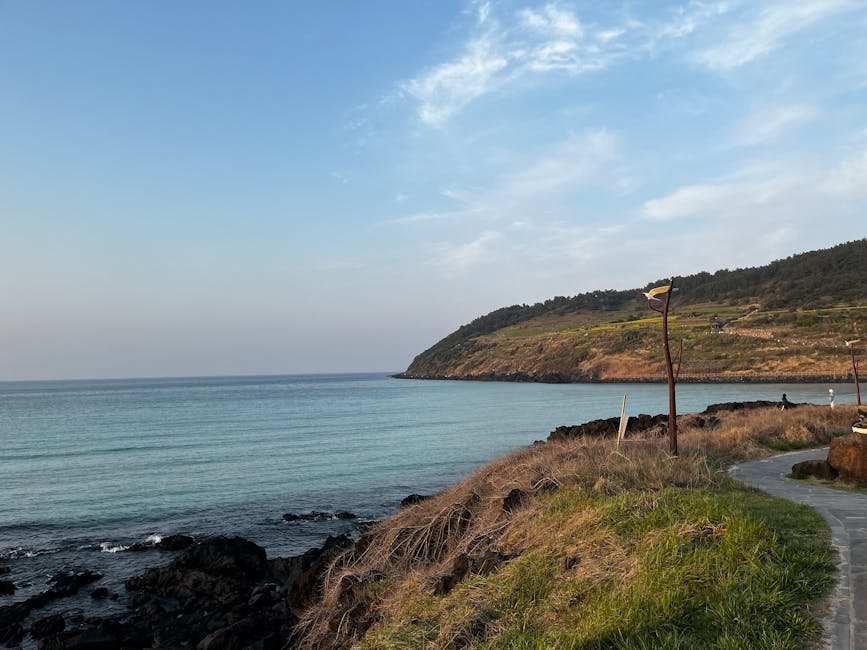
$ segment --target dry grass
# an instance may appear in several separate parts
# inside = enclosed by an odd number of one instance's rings
[[[698,427],[691,423],[697,419],[693,416],[686,416],[680,421],[679,442],[681,448],[693,450],[706,454],[713,463],[725,465],[749,459],[764,457],[781,451],[824,446],[834,437],[843,433],[851,432],[850,426],[857,416],[857,408],[852,405],[841,405],[833,410],[823,406],[805,405],[794,409],[782,411],[773,408],[750,411],[726,412],[720,415],[721,422],[716,428]]]
[[[417,505],[411,506],[369,529],[355,547],[338,558],[327,571],[321,598],[307,613],[298,627],[302,648],[351,648],[372,625],[407,612],[407,604],[460,586],[462,597],[446,618],[450,622],[438,629],[433,647],[462,647],[465,639],[483,634],[487,623],[474,603],[473,587],[463,577],[484,574],[484,554],[524,554],[530,549],[547,547],[552,539],[568,557],[571,531],[589,527],[590,510],[570,512],[568,527],[539,518],[530,527],[527,520],[538,513],[527,504],[552,503],[563,490],[613,498],[626,493],[646,493],[651,506],[655,494],[667,487],[714,488],[726,480],[724,467],[731,462],[768,455],[775,450],[825,445],[834,436],[846,431],[855,414],[855,407],[803,407],[785,412],[772,409],[720,413],[714,427],[699,427],[697,418],[687,415],[681,422],[679,458],[669,457],[664,439],[627,440],[618,453],[610,440],[578,440],[538,445],[512,453],[483,467],[451,489]],[[614,580],[634,570],[635,562],[617,538],[606,532],[581,538],[583,553],[592,546],[594,561],[580,564],[583,578]],[[684,522],[680,535],[702,539],[721,535],[720,522]]]

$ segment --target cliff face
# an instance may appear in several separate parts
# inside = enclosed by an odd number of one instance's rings
[[[867,339],[867,238],[825,250],[802,254],[758,268],[698,274],[674,280],[680,290],[672,301],[670,336],[675,354],[683,342],[681,381],[764,381],[845,379],[851,372],[851,356],[843,341],[854,338]],[[497,310],[463,326],[418,356],[400,376],[410,378],[439,378],[558,382],[603,381],[662,381],[664,377],[661,338],[661,317],[648,309],[642,291],[667,282],[659,279],[642,288],[628,291],[599,291],[568,298],[559,297],[532,306],[518,305]]]

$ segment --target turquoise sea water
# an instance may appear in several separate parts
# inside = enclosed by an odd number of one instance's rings
[[[282,522],[283,512],[350,510],[363,519],[380,518],[395,510],[404,495],[442,490],[493,457],[544,438],[554,427],[618,414],[623,393],[627,393],[629,414],[667,412],[666,385],[574,384],[566,385],[396,380],[384,374],[336,375],[0,383],[0,559],[12,567],[11,578],[22,585],[9,603],[41,590],[50,572],[71,566],[104,571],[109,588],[146,566],[168,561],[164,554],[116,552],[149,536],[183,532],[199,538],[219,533],[240,534],[264,546],[271,555],[296,554],[321,543],[327,534],[352,529],[354,522]],[[826,403],[829,385],[683,385],[678,388],[678,411],[684,413],[703,410],[708,403],[759,399],[778,400],[784,391],[792,401]],[[851,386],[833,385],[839,402],[854,402]]]

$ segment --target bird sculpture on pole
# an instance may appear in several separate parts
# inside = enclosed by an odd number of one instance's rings
[[[861,339],[855,339],[853,340],[845,341],[845,345],[850,348],[856,393],[856,401],[858,406],[861,406],[861,398],[859,381],[858,372],[855,354],[855,345],[859,343]]]
[[[668,284],[654,288],[644,293],[650,309],[662,314],[663,346],[669,391],[669,418],[668,422],[669,442],[669,451],[672,456],[678,456],[675,385],[677,378],[673,369],[669,340],[668,321],[671,294],[678,289],[674,287],[673,278]],[[665,294],[665,300],[663,306],[659,308],[653,305],[653,301],[662,301],[658,296]],[[678,361],[678,375],[680,367],[680,361]]]
[[[662,300],[656,296],[663,294],[668,293],[671,285],[664,285],[652,289],[648,292],[644,292],[643,295],[647,298],[648,302],[655,300]],[[673,288],[672,291],[676,291],[680,289],[677,288]]]

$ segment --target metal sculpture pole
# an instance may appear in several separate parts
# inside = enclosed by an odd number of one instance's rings
[[[855,340],[845,342],[846,346],[850,348],[856,393],[857,406],[862,406],[858,372],[855,354],[855,344],[860,343],[860,338]]]
[[[669,392],[669,417],[668,421],[669,443],[669,450],[672,456],[678,456],[675,385],[676,377],[674,372],[669,342],[668,322],[671,294],[675,290],[672,278],[669,285],[655,288],[644,294],[648,299],[648,306],[655,311],[662,314],[663,340],[664,350]],[[662,310],[653,307],[652,300],[660,300],[656,296],[664,292],[666,296]],[[682,342],[678,367],[678,376],[680,368],[680,362],[682,358]]]

